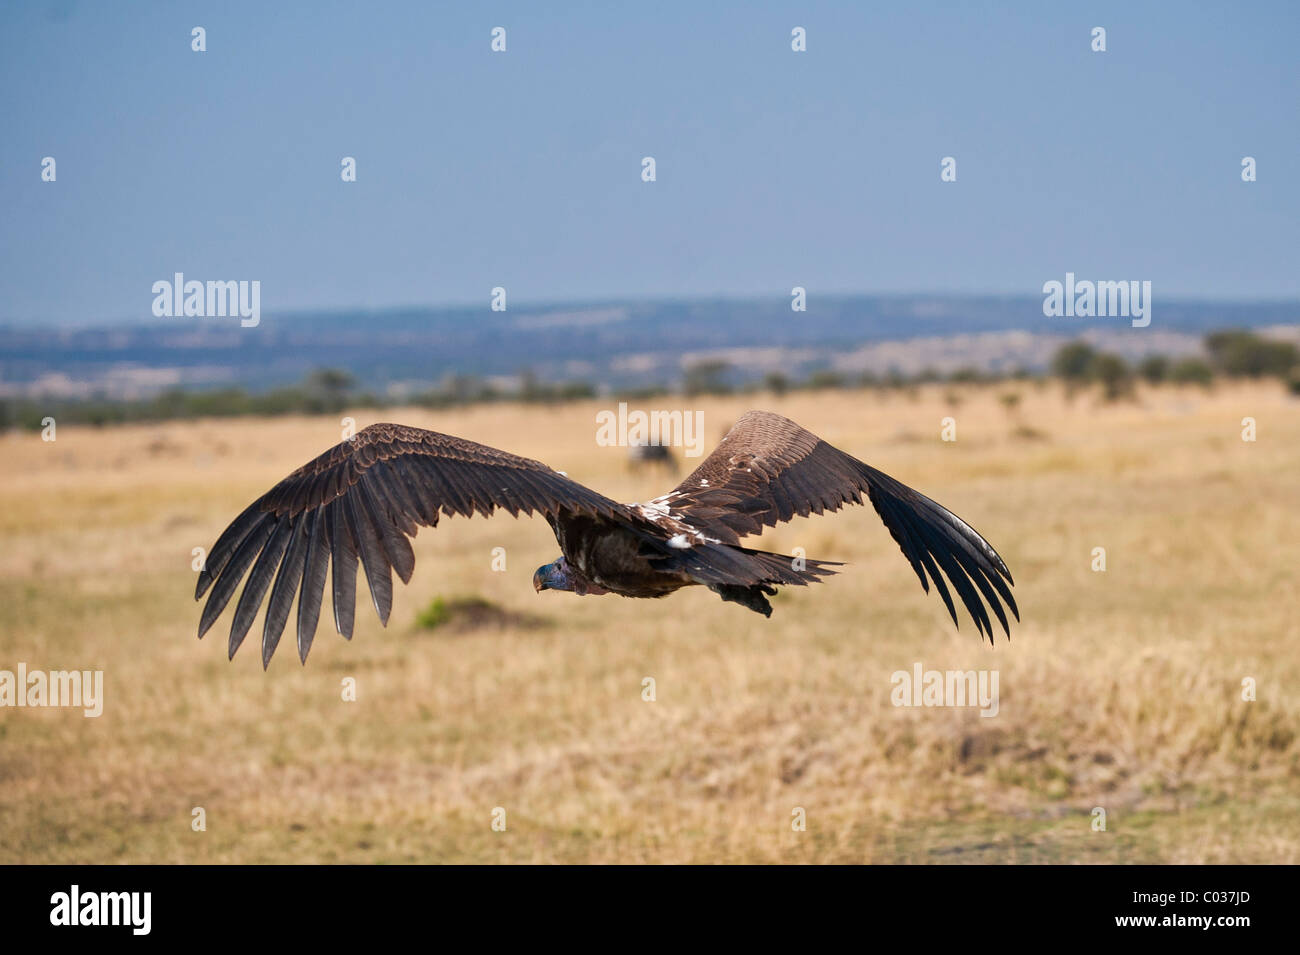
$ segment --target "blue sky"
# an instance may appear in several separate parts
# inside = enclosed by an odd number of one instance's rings
[[[151,318],[152,283],[182,270],[188,278],[261,280],[263,310],[484,302],[499,284],[514,303],[701,295],[782,296],[801,284],[811,295],[845,292],[960,292],[1039,295],[1043,282],[1065,276],[1151,280],[1157,297],[1270,299],[1300,296],[1300,68],[1300,4],[906,4],[435,4],[75,3],[12,3],[0,11],[0,216],[0,321],[57,323]],[[341,157],[357,158],[358,182],[340,181]],[[940,182],[941,157],[957,158],[957,182]],[[1106,27],[1108,52],[1090,51],[1091,27]],[[1257,158],[1258,182],[1241,182],[1241,157]],[[492,27],[507,28],[507,53],[489,50]],[[806,27],[808,52],[790,51],[792,27]],[[207,29],[207,52],[191,52],[191,27]],[[657,182],[641,182],[641,158],[656,157]],[[41,182],[42,157],[56,157],[57,182]]]

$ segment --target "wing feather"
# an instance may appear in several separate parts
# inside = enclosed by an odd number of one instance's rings
[[[398,574],[404,583],[409,583],[414,567],[415,557],[407,534],[414,536],[417,530],[414,521],[397,509],[384,486],[384,482],[371,471],[362,479],[368,493],[358,497],[378,533],[387,561]]]
[[[587,515],[625,522],[638,520],[627,509],[536,461],[444,434],[387,423],[369,426],[292,473],[247,507],[217,539],[196,584],[196,600],[212,589],[200,619],[200,638],[222,613],[246,573],[249,577],[235,609],[230,642],[231,655],[241,644],[269,589],[270,597],[263,632],[263,662],[267,665],[277,645],[297,596],[297,647],[304,663],[318,623],[327,574],[332,578],[331,592],[336,630],[350,640],[355,624],[356,576],[360,564],[381,622],[387,623],[393,604],[393,570],[404,583],[411,579],[416,561],[410,540],[421,526],[436,526],[441,515],[488,516],[501,507],[514,516],[539,513],[552,520],[568,515]]]
[[[978,532],[944,507],[886,474],[829,445],[794,422],[774,413],[751,411],[742,417],[708,458],[664,498],[675,516],[725,543],[738,544],[739,539],[798,516],[834,511],[847,504],[860,504],[865,493],[917,575],[926,593],[932,580],[955,623],[958,617],[948,584],[956,591],[982,636],[994,637],[986,601],[1009,636],[1009,625],[1002,604],[1019,620],[1018,609],[1008,585],[1014,583],[1005,562]]]
[[[326,528],[324,507],[311,512],[309,519],[308,542],[299,597],[297,627],[299,659],[305,663],[319,619],[326,579],[328,575],[330,554]]]
[[[346,639],[352,639],[355,616],[355,601],[358,554],[356,543],[345,513],[344,499],[339,498],[329,504],[332,563],[332,596],[336,629]]]
[[[365,496],[346,495],[342,500],[350,529],[357,543],[362,565],[375,609],[382,623],[386,626],[391,610],[393,592],[392,588],[391,569],[370,512],[369,501]]]
[[[200,599],[215,579],[221,573],[244,540],[266,517],[255,501],[231,523],[219,537],[205,560],[196,586],[195,599]]]
[[[306,557],[307,529],[312,516],[308,514],[295,519],[291,540],[272,587],[264,622],[262,642],[262,662],[265,670],[279,641],[288,618],[295,594],[301,583],[303,565]]]
[[[261,551],[266,540],[276,527],[269,515],[261,514],[255,526],[240,538],[238,546],[234,553],[221,563],[223,568],[204,607],[199,624],[199,638],[204,635],[225,608],[245,573]],[[200,588],[196,592],[196,600],[201,598],[207,586],[202,580],[203,574],[208,572],[206,568],[200,575]]]
[[[228,652],[230,657],[234,655],[247,633],[283,556],[292,532],[292,522],[284,521],[276,524],[251,571],[237,605],[230,632]]]

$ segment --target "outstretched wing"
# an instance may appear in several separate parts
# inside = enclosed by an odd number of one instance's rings
[[[247,572],[248,579],[236,607],[228,644],[231,658],[243,640],[269,588],[270,597],[263,630],[262,657],[265,668],[278,643],[294,599],[298,593],[297,637],[299,656],[305,662],[318,621],[328,568],[332,567],[332,594],[336,629],[349,640],[353,631],[357,567],[361,563],[379,619],[386,624],[392,605],[392,569],[408,583],[415,564],[410,541],[419,525],[436,526],[440,514],[489,515],[499,506],[514,516],[539,512],[550,518],[566,513],[626,518],[625,508],[538,462],[441,433],[391,424],[376,424],[364,429],[285,478],[237,517],[215,542],[197,582],[195,600],[213,587],[201,616],[198,633],[200,639],[220,615]]]
[[[821,440],[791,420],[772,413],[751,410],[740,419],[710,456],[671,493],[659,499],[678,518],[727,543],[798,516],[837,510],[847,503],[861,503],[861,494],[865,492],[927,591],[932,579],[956,624],[958,618],[943,575],[952,583],[979,630],[992,641],[992,626],[981,593],[1009,636],[1009,624],[998,598],[1018,617],[1018,609],[1007,584],[1013,582],[1008,568],[990,544],[965,522],[934,501]]]

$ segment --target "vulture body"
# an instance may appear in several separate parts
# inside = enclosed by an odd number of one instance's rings
[[[686,586],[704,585],[721,597],[768,616],[777,585],[802,586],[832,573],[836,562],[789,557],[745,547],[740,539],[792,518],[836,510],[866,494],[927,591],[932,581],[957,624],[951,584],[982,635],[994,638],[989,609],[1010,636],[1003,604],[1019,619],[1006,564],[976,530],[937,503],[823,441],[786,417],[753,410],[742,417],[703,463],[669,493],[643,504],[618,504],[541,463],[453,436],[394,424],[373,424],[291,474],[237,516],[216,541],[197,580],[196,600],[212,589],[198,623],[200,639],[223,612],[245,575],[248,579],[236,605],[228,645],[232,658],[270,591],[262,637],[263,666],[269,664],[297,595],[296,645],[304,664],[312,643],[329,579],[335,628],[349,640],[353,632],[358,565],[364,572],[375,609],[385,625],[392,606],[392,570],[408,583],[415,565],[410,541],[420,525],[436,526],[441,514],[541,513],[551,525],[562,554],[534,574],[534,589],[660,598]]]

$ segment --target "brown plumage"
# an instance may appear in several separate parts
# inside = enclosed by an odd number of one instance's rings
[[[672,492],[645,504],[618,504],[538,462],[455,437],[393,424],[374,424],[298,469],[249,506],[217,539],[198,578],[196,600],[212,587],[198,627],[201,638],[225,608],[244,576],[249,577],[235,609],[229,640],[230,656],[240,646],[269,589],[262,641],[263,666],[270,662],[297,594],[297,644],[304,663],[318,623],[329,570],[335,628],[349,640],[354,626],[356,574],[361,565],[380,621],[386,624],[392,605],[392,570],[407,583],[415,567],[410,541],[420,525],[435,527],[441,514],[541,513],[551,525],[563,555],[534,574],[535,588],[657,598],[689,585],[705,585],[725,599],[770,616],[775,585],[805,585],[833,572],[834,562],[792,558],[742,547],[740,539],[797,516],[834,511],[867,495],[927,591],[932,580],[956,624],[957,616],[945,574],[981,632],[993,640],[986,601],[1009,636],[1009,625],[999,599],[1018,617],[1007,568],[992,547],[968,525],[935,502],[826,443],[786,418],[757,410],[742,417],[711,455]]]

